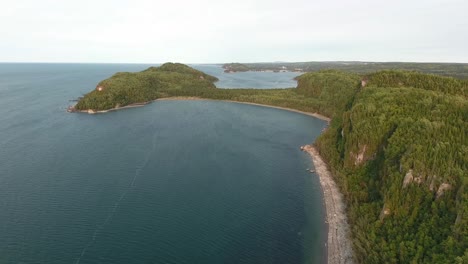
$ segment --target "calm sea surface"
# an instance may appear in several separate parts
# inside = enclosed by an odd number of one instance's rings
[[[69,101],[93,89],[98,82],[118,71],[140,71],[151,65],[125,64],[0,64],[0,263],[215,263],[320,263],[324,256],[323,247],[326,231],[323,225],[322,197],[318,178],[305,170],[312,166],[310,158],[299,150],[299,146],[313,142],[324,126],[324,122],[305,115],[257,106],[211,101],[161,101],[143,107],[96,115],[66,113]],[[200,65],[196,67],[221,78],[219,87],[277,87],[278,78],[294,86],[294,81],[278,72],[269,82],[267,76],[249,78],[234,74],[223,80],[223,72],[212,65]]]
[[[296,87],[297,82],[293,79],[302,73],[295,72],[283,72],[279,73],[271,72],[246,72],[228,73],[224,73],[224,69],[218,65],[190,65],[196,68],[203,71],[208,74],[218,77],[219,81],[215,83],[218,88],[255,88],[259,89],[276,88],[287,88]]]

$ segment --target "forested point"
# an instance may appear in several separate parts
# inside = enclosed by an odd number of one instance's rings
[[[217,90],[213,83],[219,79],[187,66],[179,63],[166,63],[159,67],[151,67],[143,71],[135,73],[123,72],[116,73],[111,77],[100,82],[96,87],[96,89],[85,95],[74,107],[77,110],[86,110],[91,109],[96,111],[117,108],[137,103],[148,102],[159,98],[171,96],[179,91],[183,91],[187,93],[202,91]]]
[[[98,84],[97,89],[84,96],[75,107],[80,110],[92,109],[103,110],[164,97],[184,96],[257,103],[284,107],[323,114],[332,118],[329,128],[314,142],[322,156],[327,162],[346,200],[356,262],[361,263],[468,263],[468,103],[467,99],[468,81],[410,71],[388,70],[362,75],[334,70],[327,70],[299,75],[297,88],[283,89],[217,89],[213,83],[217,79],[182,64],[169,63],[157,68],[151,68],[138,73],[118,73]]]

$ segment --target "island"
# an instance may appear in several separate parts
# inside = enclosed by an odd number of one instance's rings
[[[251,69],[247,66],[245,64],[237,63],[229,63],[227,64],[223,64],[222,68],[223,68],[225,73],[243,72],[250,71]]]
[[[468,263],[468,124],[468,82],[462,79],[410,71],[386,70],[363,74],[333,70],[323,70],[303,74],[297,78],[298,82],[297,88],[283,89],[218,89],[213,83],[218,79],[181,64],[167,63],[159,67],[152,67],[139,73],[118,73],[98,84],[96,88],[79,100],[72,110],[93,113],[143,105],[161,98],[180,98],[222,100],[266,105],[314,114],[330,121],[328,126],[312,146],[303,146],[303,150],[311,154],[323,188],[329,226],[328,251],[329,263],[412,263]]]

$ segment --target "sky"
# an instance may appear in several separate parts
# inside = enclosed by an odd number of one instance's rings
[[[0,62],[91,62],[114,63],[161,63],[169,61],[187,63],[260,62],[287,61],[292,62],[313,61],[397,61],[420,62],[468,62],[468,1],[464,0],[321,0],[191,0],[134,0],[130,1],[110,0],[0,0]]]

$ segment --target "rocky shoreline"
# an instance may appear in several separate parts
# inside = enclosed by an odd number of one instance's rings
[[[327,264],[350,264],[354,263],[348,224],[345,209],[346,208],[343,197],[334,181],[333,177],[326,164],[322,159],[316,148],[310,145],[301,146],[301,150],[302,150],[308,153],[311,157],[315,168],[315,172],[319,177],[323,193],[324,201],[326,209],[326,217],[325,221],[328,225],[328,237],[326,246],[328,251],[327,256]]]
[[[73,107],[75,106],[70,106],[67,108],[67,112],[72,113],[86,113],[90,114],[105,113],[113,111],[121,110],[129,108],[141,107],[146,105],[152,102],[151,100],[150,102],[136,103],[120,107],[117,107],[106,110],[95,110],[91,109],[83,110],[78,110]]]

